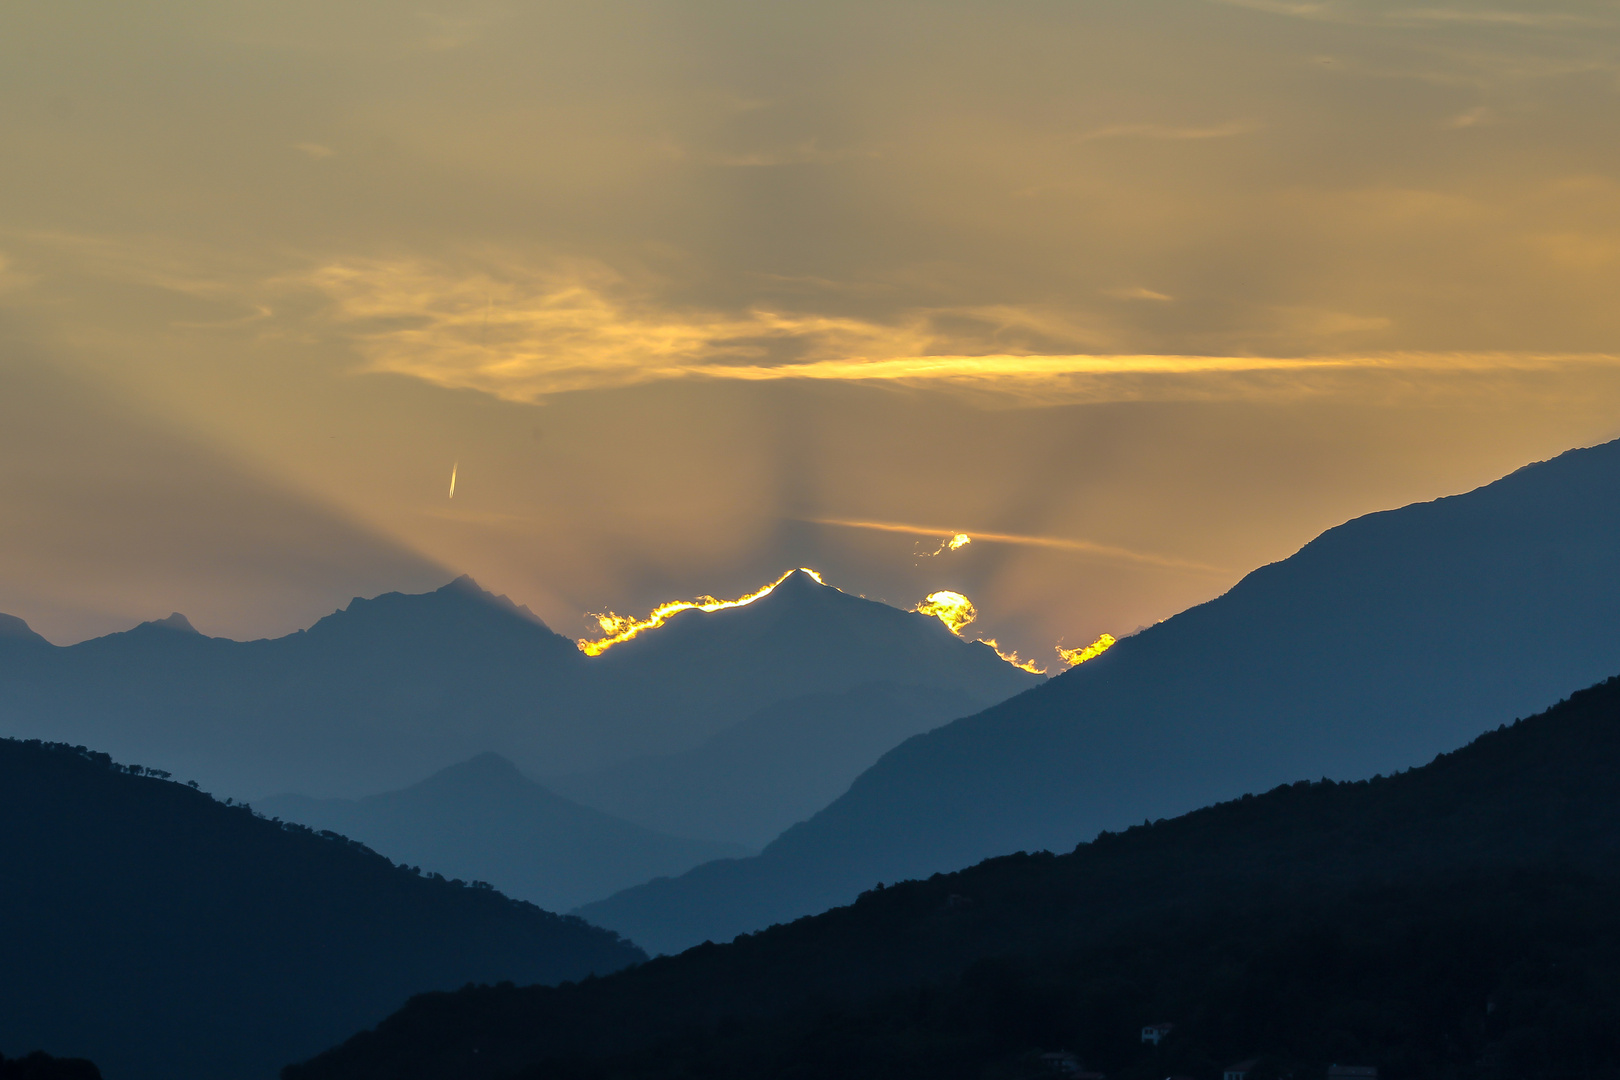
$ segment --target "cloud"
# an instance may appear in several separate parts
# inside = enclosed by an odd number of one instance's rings
[[[1443,126],[1454,129],[1462,129],[1485,125],[1494,122],[1494,114],[1487,106],[1476,106],[1452,117]]]
[[[868,158],[877,156],[877,151],[852,147],[828,149],[820,147],[814,138],[792,145],[735,153],[720,153],[711,158],[714,163],[724,167],[743,168],[769,168],[797,164],[820,164],[837,162],[852,158]]]
[[[1355,4],[1340,2],[1291,2],[1287,0],[1213,0],[1225,5],[1296,18],[1358,25],[1419,27],[1424,26],[1466,26],[1553,29],[1596,27],[1614,27],[1615,21],[1612,17],[1566,11],[1534,11],[1499,9],[1473,9],[1462,7],[1393,8],[1380,10],[1369,4]]]
[[[1474,10],[1459,8],[1418,8],[1395,10],[1384,14],[1384,18],[1392,22],[1413,24],[1437,24],[1545,28],[1568,28],[1602,26],[1614,26],[1614,20],[1567,12],[1547,11]]]
[[[921,325],[891,327],[851,318],[757,310],[738,313],[664,309],[632,293],[623,277],[595,263],[576,263],[538,272],[512,268],[503,277],[480,271],[459,276],[417,260],[361,260],[326,265],[304,279],[333,301],[332,319],[347,329],[371,371],[410,375],[444,386],[479,389],[513,400],[535,400],[553,393],[624,386],[699,374],[748,378],[746,372],[784,351],[798,356],[859,355],[926,349],[930,337]]]
[[[1229,574],[1229,569],[1190,560],[1070,538],[1036,535],[935,528],[899,523],[825,518],[809,519],[811,524],[933,537],[943,534],[950,536],[965,536],[969,539],[956,546],[963,546],[968,542],[1002,544],[1059,549],[1114,560],[1163,568],[1218,574]]]
[[[1082,141],[1112,139],[1177,140],[1199,140],[1228,138],[1258,131],[1261,125],[1252,121],[1232,121],[1208,126],[1178,126],[1147,123],[1118,124],[1101,127],[1085,133],[1080,137]]]
[[[21,289],[33,283],[37,280],[36,276],[24,273],[16,269],[12,262],[4,252],[0,252],[0,293]]]
[[[459,274],[414,260],[354,260],[326,265],[302,280],[329,297],[331,321],[348,334],[369,372],[407,375],[443,387],[478,390],[506,400],[532,402],[559,394],[680,380],[836,382],[961,390],[1036,403],[1203,398],[1299,391],[1356,373],[1446,376],[1617,362],[1608,354],[1323,351],[1316,355],[1218,355],[1053,351],[962,351],[1006,334],[1054,340],[1085,338],[1089,328],[1063,316],[1007,305],[915,310],[890,323],[832,314],[755,308],[735,313],[661,306],[651,294],[638,294],[627,279],[598,264],[571,264],[536,273],[508,266],[502,275],[483,270]],[[1275,307],[1266,316],[1275,336],[1326,341],[1390,327],[1390,318],[1307,307]],[[1114,293],[1134,299],[1170,299],[1144,289]]]

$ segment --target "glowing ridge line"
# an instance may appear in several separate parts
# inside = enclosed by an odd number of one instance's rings
[[[939,618],[954,636],[963,637],[962,630],[977,618],[976,608],[966,596],[955,591],[943,590],[931,594],[913,608],[914,612]],[[978,642],[991,647],[1003,661],[1034,674],[1045,674],[1045,669],[1036,666],[1033,660],[1025,661],[1018,656],[1017,651],[1003,652],[995,639],[977,638]]]
[[[826,585],[821,575],[813,569],[801,567],[785,573],[775,581],[752,593],[734,600],[721,600],[705,595],[690,601],[674,601],[663,604],[654,609],[646,619],[638,620],[611,612],[591,613],[607,636],[596,640],[578,640],[577,647],[589,656],[597,656],[614,645],[633,638],[643,631],[660,626],[672,616],[682,611],[693,610],[708,612],[745,606],[767,595],[796,572],[806,573],[819,584]]]
[[[1077,666],[1104,653],[1116,643],[1116,639],[1110,634],[1104,632],[1092,643],[1084,648],[1066,649],[1060,644],[1056,646],[1056,650],[1063,661],[1070,666]]]

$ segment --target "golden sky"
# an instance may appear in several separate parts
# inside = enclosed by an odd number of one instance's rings
[[[971,596],[983,631],[1035,658],[1173,615],[1349,516],[1466,489],[1529,461],[1620,434],[1620,12],[1616,2],[1412,4],[1343,0],[851,3],[172,2],[111,5],[57,0],[0,9],[0,606],[64,642],[182,609],[206,632],[245,637],[290,631],[359,593],[432,587],[465,570],[574,637],[595,630],[585,611],[644,612],[663,599],[746,594],[794,565],[816,566],[837,586],[907,606],[942,588]],[[928,555],[959,530],[974,543]]]

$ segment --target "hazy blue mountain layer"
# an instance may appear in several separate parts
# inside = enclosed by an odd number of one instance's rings
[[[645,954],[606,931],[514,901],[491,889],[415,875],[352,841],[266,820],[185,785],[122,769],[104,755],[67,747],[0,739],[0,1045],[92,1059],[111,1077],[136,1080],[182,1077],[271,1077],[279,1065],[380,1019],[414,992],[478,981],[553,982],[621,969]]]
[[[518,1077],[715,1078],[796,1076],[961,1078],[1053,1076],[1040,1052],[1066,1049],[1116,1080],[1220,1075],[1221,1066],[1246,1058],[1265,1058],[1264,1076],[1323,1077],[1330,1062],[1381,1066],[1386,1077],[1612,1076],[1620,1062],[1620,711],[1620,680],[1612,680],[1405,774],[1349,783],[1301,781],[1168,820],[1101,835],[1066,855],[1001,856],[960,872],[868,891],[852,905],[572,987],[488,987],[419,996],[377,1028],[285,1073],[286,1080],[493,1080]],[[1163,1047],[1144,1046],[1138,1032],[1161,1021],[1175,1025]]]
[[[886,755],[829,808],[783,834],[756,858],[708,863],[675,880],[652,882],[581,910],[657,952],[729,937],[847,901],[875,881],[924,876],[1006,851],[1068,848],[1079,838],[1304,776],[1364,777],[1417,763],[1506,719],[1544,707],[1565,691],[1620,667],[1620,441],[1564,454],[1466,494],[1363,517],[1328,531],[1290,558],[1252,572],[1226,594],[1122,641],[1107,654],[981,713],[911,739]]]
[[[69,647],[55,648],[14,620],[0,628],[0,733],[96,745],[124,759],[149,762],[218,790],[253,797],[292,791],[320,797],[352,797],[393,790],[482,752],[498,752],[535,777],[598,769],[632,758],[685,751],[776,702],[816,693],[841,693],[882,680],[959,692],[973,700],[994,702],[1045,680],[1004,663],[987,646],[954,638],[938,620],[860,599],[795,573],[767,596],[744,608],[678,614],[663,626],[590,659],[524,609],[484,592],[465,577],[433,593],[359,599],[305,631],[272,640],[241,642],[203,637],[174,617]]]
[[[292,794],[258,801],[258,812],[356,839],[394,861],[436,871],[449,877],[487,881],[505,894],[553,910],[566,910],[652,878],[680,873],[706,860],[747,853],[736,845],[683,839],[656,832],[564,799],[526,777],[508,760],[490,752],[446,769],[404,790],[353,800],[318,800]]]
[[[675,755],[637,758],[591,774],[572,774],[547,781],[554,790],[586,804],[642,824],[657,822],[680,835],[744,844],[757,852],[790,825],[805,819],[837,798],[861,772],[905,739],[993,704],[957,689],[898,685],[882,681],[839,693],[813,694],[773,703],[694,748]]]

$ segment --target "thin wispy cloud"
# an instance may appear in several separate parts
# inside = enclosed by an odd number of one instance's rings
[[[1008,305],[914,310],[889,324],[837,314],[755,308],[733,313],[664,306],[600,264],[570,264],[539,272],[508,266],[501,275],[485,270],[461,274],[418,260],[356,260],[326,265],[300,280],[327,295],[331,323],[346,334],[370,372],[406,375],[445,387],[477,390],[512,401],[537,401],[559,394],[681,380],[887,384],[973,391],[1034,402],[1264,395],[1308,389],[1312,381],[1358,373],[1446,376],[1616,362],[1601,354],[1350,352],[1326,348],[1316,355],[1224,355],[1127,353],[1085,348],[1055,351],[985,349],[982,343],[1010,330],[1050,340],[1083,340],[1091,330],[1081,321]],[[1276,335],[1330,342],[1388,328],[1389,318],[1302,307],[1279,307],[1268,313]],[[1113,292],[1122,298],[1167,302],[1171,297],[1140,288]]]
[[[1200,140],[1228,138],[1248,134],[1259,130],[1261,125],[1254,121],[1238,120],[1212,125],[1171,125],[1152,123],[1132,123],[1108,125],[1084,133],[1079,138],[1084,142],[1113,139],[1168,140]]]
[[[1174,298],[1167,294],[1143,287],[1132,287],[1116,288],[1104,290],[1104,295],[1114,299],[1125,300],[1141,300],[1157,302],[1171,302]]]
[[[1460,8],[1417,8],[1396,10],[1385,13],[1384,19],[1398,23],[1491,26],[1538,28],[1573,28],[1615,25],[1615,20],[1568,12],[1551,11],[1495,10],[1472,10]]]
[[[1227,569],[1196,561],[1073,538],[962,529],[946,529],[902,523],[832,518],[805,519],[812,524],[834,527],[887,532],[928,537],[947,536],[965,536],[973,543],[1003,544],[1058,549],[1114,560],[1165,568],[1217,574],[1229,573]]]
[[[1340,2],[1290,2],[1286,0],[1212,0],[1224,5],[1295,18],[1354,25],[1404,27],[1441,26],[1465,26],[1540,29],[1563,29],[1613,27],[1620,24],[1610,12],[1588,12],[1500,9],[1476,9],[1458,7],[1381,8],[1371,4],[1355,4]]]
[[[1477,106],[1452,117],[1445,123],[1445,127],[1453,129],[1463,129],[1480,126],[1492,123],[1495,118],[1491,110],[1485,106]]]

